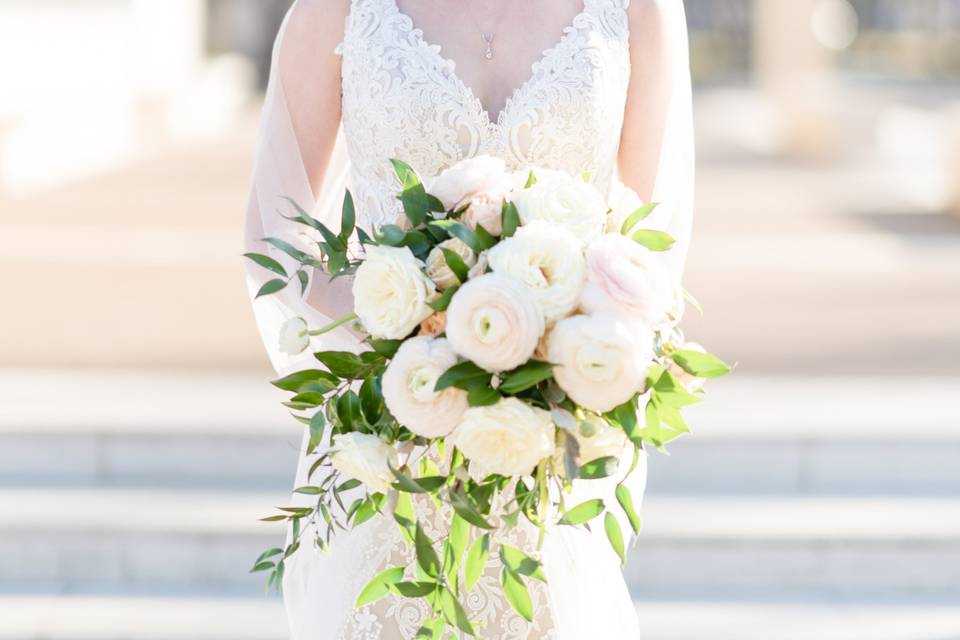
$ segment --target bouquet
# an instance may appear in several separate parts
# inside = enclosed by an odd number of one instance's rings
[[[273,294],[296,280],[305,291],[310,273],[319,268],[331,278],[353,275],[354,313],[312,330],[302,318],[289,319],[280,332],[281,348],[292,355],[308,349],[311,337],[350,323],[366,335],[364,352],[321,351],[313,354],[323,367],[299,371],[272,383],[294,395],[285,403],[309,430],[309,452],[319,454],[309,473],[309,484],[294,491],[316,497],[315,506],[283,508],[265,520],[292,522],[293,537],[287,547],[267,550],[255,563],[254,571],[269,571],[268,587],[281,582],[285,559],[297,550],[309,522],[314,545],[326,551],[336,531],[361,526],[379,514],[394,519],[416,554],[411,566],[387,567],[356,596],[359,607],[392,593],[426,600],[435,615],[417,637],[440,638],[449,625],[473,636],[476,632],[461,603],[478,581],[491,557],[499,558],[503,596],[528,621],[534,616],[527,581],[545,579],[536,551],[496,543],[490,532],[528,521],[541,540],[549,527],[588,526],[600,519],[613,550],[624,560],[627,547],[621,521],[637,534],[641,524],[625,479],[633,472],[644,445],[661,448],[689,430],[680,410],[700,400],[703,379],[724,376],[731,368],[695,344],[687,344],[677,326],[686,298],[657,256],[675,242],[668,234],[641,226],[657,205],[634,202],[611,207],[586,178],[544,169],[510,173],[499,159],[480,157],[460,162],[425,183],[407,163],[393,160],[404,216],[398,224],[381,226],[371,235],[358,228],[351,194],[346,195],[337,234],[294,203],[291,219],[313,230],[317,250],[309,254],[276,237],[264,240],[292,257],[300,267],[293,275],[267,255],[246,256],[277,274],[257,295]],[[412,500],[429,498],[446,519],[446,536],[431,540],[417,520]],[[574,483],[621,477],[610,497],[571,504],[565,499]]]

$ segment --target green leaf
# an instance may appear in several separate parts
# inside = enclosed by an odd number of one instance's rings
[[[317,486],[303,486],[295,489],[294,492],[295,493],[307,495],[318,495],[325,492],[324,490]]]
[[[384,409],[384,402],[380,387],[379,380],[374,376],[368,376],[361,385],[359,397],[363,416],[368,424],[373,425],[377,424],[383,415]]]
[[[632,240],[652,251],[657,252],[661,252],[669,250],[673,245],[675,241],[671,235],[661,231],[644,229],[636,232],[632,235]]]
[[[354,527],[360,526],[371,519],[381,511],[385,502],[385,496],[381,493],[375,493],[362,501],[353,516],[353,523]]]
[[[343,427],[348,430],[356,430],[362,426],[363,419],[360,399],[355,391],[349,390],[339,396],[336,401],[338,418]]]
[[[619,465],[619,459],[616,457],[603,457],[589,462],[579,467],[577,477],[585,479],[597,479],[609,477],[617,472]]]
[[[497,389],[503,393],[512,394],[519,393],[535,386],[541,382],[551,377],[554,365],[550,363],[534,360],[530,360],[525,364],[511,372],[505,375],[501,384]]]
[[[541,563],[534,559],[517,548],[505,544],[501,544],[500,551],[501,562],[513,572],[517,574],[534,578],[541,581],[546,582],[546,578],[542,571]]]
[[[435,386],[435,391],[441,391],[447,388],[453,387],[467,390],[484,384],[489,385],[492,375],[482,369],[474,363],[470,361],[465,361],[452,367],[444,372],[438,379]]]
[[[388,246],[397,247],[404,246],[404,242],[406,237],[406,230],[396,225],[382,225],[377,229],[376,236],[378,243]]]
[[[626,555],[623,535],[619,524],[616,518],[609,510],[605,515],[604,524],[607,537],[613,549],[621,559],[621,563],[626,562]]]
[[[287,287],[288,281],[280,279],[272,279],[263,284],[256,294],[255,298],[258,298],[275,293]]]
[[[603,500],[599,499],[593,499],[582,503],[565,512],[558,524],[563,525],[578,525],[586,523],[598,516],[603,512],[605,508]]]
[[[285,269],[277,260],[265,255],[254,253],[245,253],[243,255],[260,266],[286,278],[288,275]]]
[[[331,391],[336,388],[340,381],[337,377],[327,371],[312,369],[297,372],[271,382],[275,387],[295,393],[309,391],[324,393]]]
[[[467,281],[468,277],[469,268],[459,254],[447,248],[440,248],[447,265],[461,284]]]
[[[509,201],[504,201],[502,212],[502,238],[512,237],[520,225],[520,219],[518,210],[515,204]]]
[[[346,244],[327,227],[315,219],[307,212],[294,200],[288,197],[284,197],[294,208],[297,212],[298,216],[289,217],[283,216],[287,219],[309,226],[319,232],[323,237],[327,246],[325,250],[335,252],[341,252],[346,250]]]
[[[433,301],[428,303],[428,306],[435,311],[440,312],[446,311],[451,301],[454,294],[455,294],[459,287],[455,285],[444,290],[440,297]]]
[[[305,294],[309,283],[309,278],[306,272],[302,270],[296,272],[296,275],[300,284],[300,288],[301,296]]]
[[[468,522],[455,513],[451,523],[449,539],[450,546],[453,554],[453,560],[455,564],[459,563],[466,549],[469,542],[469,538],[470,526]]]
[[[393,486],[399,491],[409,493],[428,493],[437,490],[447,482],[447,476],[436,476],[420,478],[415,479],[390,465],[388,465],[391,471],[397,480]]]
[[[316,353],[315,356],[331,373],[340,378],[347,379],[356,379],[368,368],[368,364],[363,361],[358,355],[351,352],[339,351],[326,351]]]
[[[675,378],[669,371],[664,371],[660,376],[653,386],[653,390],[652,397],[655,397],[658,402],[677,409],[702,402],[702,398],[687,391]]]
[[[403,342],[402,340],[397,340],[377,339],[371,338],[366,341],[376,353],[388,359],[393,358]]]
[[[350,191],[346,190],[342,207],[341,220],[341,227],[339,237],[345,245],[353,233],[355,226],[356,218],[354,202]]]
[[[458,628],[471,636],[477,635],[467,615],[457,597],[446,587],[440,593],[440,606],[444,616],[448,623]]]
[[[507,600],[518,614],[529,622],[533,621],[533,605],[529,592],[519,576],[505,567],[501,573],[501,582],[504,595]]]
[[[393,514],[395,520],[409,543],[413,543],[416,525],[416,519],[413,508],[412,500],[409,494],[405,493],[400,493],[397,499]]]
[[[712,354],[691,350],[678,350],[671,353],[671,357],[676,364],[680,366],[683,370],[692,375],[704,378],[717,378],[728,374],[732,369],[730,366]]]
[[[434,620],[426,623],[418,630],[414,640],[441,640],[443,631],[446,625],[442,619]]]
[[[313,258],[304,252],[285,241],[277,238],[268,238],[263,238],[263,241],[273,246],[300,263],[313,263]]]
[[[478,511],[476,506],[471,499],[462,493],[456,492],[451,492],[450,498],[451,504],[457,514],[471,524],[482,529],[493,529],[494,527],[488,522],[484,518]]]
[[[454,237],[458,238],[474,251],[477,255],[487,248],[475,232],[464,224],[458,221],[450,219],[430,221],[429,225],[442,229]]]
[[[477,224],[474,230],[474,232],[480,245],[482,250],[490,249],[498,243],[497,239],[490,233],[481,224]]]
[[[388,594],[390,585],[395,584],[402,581],[404,573],[404,567],[392,567],[376,575],[362,590],[355,603],[355,608],[361,608],[375,602]]]
[[[469,406],[473,407],[490,406],[500,401],[502,397],[498,391],[488,386],[477,386],[470,389],[467,396]]]
[[[526,182],[523,188],[527,189],[533,186],[537,183],[537,179],[535,174],[533,170],[531,170],[528,175]]]
[[[464,579],[466,590],[471,591],[474,587],[483,573],[489,555],[490,539],[490,534],[485,534],[476,539],[470,548],[464,566]]]
[[[404,597],[411,598],[422,598],[434,592],[439,587],[436,582],[425,581],[423,582],[398,582],[390,585],[390,590]]]
[[[424,532],[421,525],[417,523],[415,531],[414,540],[417,561],[422,570],[429,576],[433,578],[440,578],[441,565],[439,559],[431,541]]]
[[[635,535],[639,535],[641,528],[641,520],[635,509],[635,507],[630,490],[626,485],[621,484],[616,487],[616,498],[627,518]]]
[[[271,561],[265,561],[256,563],[249,573],[253,573],[268,570],[275,568],[275,563]]]
[[[622,235],[629,235],[630,231],[641,221],[647,218],[657,207],[659,203],[648,203],[643,205],[629,215],[625,220],[620,230]]]

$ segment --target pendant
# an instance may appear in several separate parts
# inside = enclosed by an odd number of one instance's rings
[[[490,60],[493,58],[493,52],[492,45],[494,37],[495,36],[491,35],[481,34],[481,39],[485,42],[486,46],[484,53],[485,59]]]

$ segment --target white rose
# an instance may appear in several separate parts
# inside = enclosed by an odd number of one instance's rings
[[[540,220],[536,220],[517,230],[515,235],[499,243],[489,251],[489,263],[494,272],[507,276],[521,283],[529,289],[541,304],[547,323],[551,324],[568,315],[576,308],[585,276],[585,263],[580,241],[570,231],[556,224]]]
[[[642,206],[644,203],[636,192],[619,182],[614,185],[612,190],[609,204],[611,209],[607,215],[606,233],[621,233],[622,226],[629,216]]]
[[[420,322],[434,312],[427,304],[436,297],[436,285],[422,272],[423,264],[407,247],[392,247],[368,245],[366,249],[366,260],[358,267],[353,284],[354,309],[367,331],[376,338],[401,339],[410,334]]]
[[[543,312],[538,302],[523,286],[511,279],[494,273],[489,273],[468,281],[454,294],[447,311],[446,328],[447,338],[455,351],[487,371],[494,373],[511,369],[525,363],[533,353],[545,328]]]
[[[643,386],[648,368],[653,358],[653,333],[641,325],[626,322],[614,315],[599,314],[591,316],[579,315],[559,321],[548,337],[548,360],[557,365],[553,371],[555,381],[571,399],[582,407],[601,413],[611,410],[630,399]]]
[[[389,467],[391,465],[396,467],[398,462],[396,450],[374,435],[355,432],[334,435],[331,451],[331,464],[339,471],[349,477],[360,481],[373,490],[384,492],[388,491],[394,479]]]
[[[279,350],[283,353],[291,356],[300,354],[310,346],[310,338],[306,321],[298,316],[285,321],[281,327],[279,333]]]
[[[510,476],[530,475],[541,460],[552,455],[555,447],[555,429],[548,412],[531,406],[516,398],[503,399],[491,406],[470,408],[466,411],[460,424],[451,437],[455,446],[459,448],[470,462],[470,473],[475,478],[481,478],[491,474]]]
[[[578,463],[582,465],[597,459],[607,457],[615,457],[619,458],[628,442],[626,435],[623,430],[612,426],[605,420],[599,416],[592,414],[588,414],[573,433],[579,445]]]
[[[448,249],[461,257],[468,268],[476,265],[476,255],[471,248],[457,238],[451,238],[444,241],[432,249],[426,261],[426,274],[441,290],[445,290],[460,283],[458,279],[446,262],[442,249]]]
[[[544,220],[557,223],[567,228],[584,244],[600,236],[606,225],[606,217],[608,209],[603,197],[595,187],[579,178],[574,178],[563,172],[539,169],[534,171],[538,181],[532,187],[513,193],[512,200],[517,207],[522,224],[528,224],[534,220]]]
[[[611,233],[603,236],[590,244],[586,252],[587,277],[581,298],[581,306],[586,313],[605,312],[617,313],[638,320],[648,326],[658,326],[663,320],[673,300],[674,289],[668,275],[652,252],[630,239],[618,233]]]
[[[449,434],[460,420],[468,406],[466,391],[449,387],[439,392],[435,391],[437,379],[448,369],[458,363],[457,357],[447,341],[423,336],[407,339],[401,346],[385,370],[382,380],[382,392],[387,408],[397,420],[415,434],[429,438],[443,437]]]
[[[507,189],[502,187],[500,190],[472,195],[463,203],[466,207],[461,216],[461,221],[471,229],[475,229],[479,225],[493,236],[500,236],[502,232],[502,215],[504,199]]]
[[[447,210],[457,210],[473,198],[479,199],[483,196],[488,196],[493,199],[500,198],[501,206],[503,196],[512,186],[511,176],[507,174],[504,160],[483,155],[460,161],[442,172],[425,185],[428,192],[440,200]]]

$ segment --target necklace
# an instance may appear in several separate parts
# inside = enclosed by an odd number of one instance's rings
[[[469,13],[484,45],[484,50],[483,55],[486,60],[492,60],[494,56],[493,43],[496,35],[495,30],[502,20],[505,14],[506,10],[496,19],[494,26],[494,30],[488,33],[484,31],[472,10],[472,3],[467,3],[470,4],[468,13]]]

